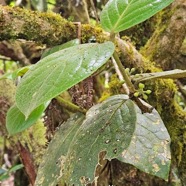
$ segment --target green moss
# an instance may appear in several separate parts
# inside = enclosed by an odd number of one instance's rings
[[[185,144],[185,139],[184,137],[186,129],[185,128],[185,120],[186,122],[185,114],[182,108],[179,106],[174,98],[175,92],[177,91],[177,87],[176,86],[173,82],[173,80],[169,79],[165,80],[161,79],[155,81],[155,86],[152,87],[154,87],[153,94],[150,100],[154,101],[150,103],[157,109],[161,116],[162,120],[163,120],[168,131],[171,137],[171,141],[172,143],[171,148],[173,156],[173,161],[174,161],[179,165],[182,160],[183,156],[183,149]]]
[[[81,27],[81,37],[82,43],[87,43],[89,39],[93,36],[96,38],[96,42],[101,43],[105,42],[105,41],[109,39],[107,38],[106,37],[103,33],[103,31],[101,27],[97,26],[92,26],[89,24],[83,24]]]
[[[49,45],[55,45],[63,43],[76,37],[76,29],[73,23],[69,22],[65,19],[60,16],[60,15],[53,13],[42,13],[35,11],[31,11],[26,9],[18,8],[3,7],[7,12],[8,15],[3,18],[4,20],[2,32],[0,32],[2,37],[5,39],[9,39],[10,36],[12,40],[13,39],[19,38],[36,41],[40,43],[45,43]]]
[[[123,93],[122,88],[123,81],[122,83],[117,76],[117,74],[115,74],[111,76],[111,80],[108,85],[108,89],[107,87],[102,94],[101,99],[100,97],[99,102],[101,102],[108,98],[109,97],[113,95],[117,95],[118,94]]]
[[[111,96],[110,93],[109,89],[106,89],[102,94],[101,98],[97,101],[100,102],[101,102],[105,100]]]
[[[164,36],[167,28],[172,16],[176,9],[171,9],[173,8],[169,7],[161,11],[157,14],[156,15],[156,29],[151,38],[149,39],[144,47],[141,47],[140,52],[141,53],[145,56],[151,61],[155,61],[153,60],[156,59],[160,57],[160,55],[162,55],[161,47],[159,47],[159,38],[161,38],[161,36]],[[166,55],[164,52],[163,55]]]
[[[39,165],[40,162],[43,154],[44,152],[45,146],[47,142],[46,136],[46,128],[42,120],[38,120],[33,126],[26,130],[12,137],[11,138],[12,143],[16,143],[19,141],[22,145],[27,147],[31,153],[33,157],[35,165]]]
[[[0,80],[0,97],[2,97],[6,99],[9,103],[10,105],[14,105],[13,104],[15,100],[15,97],[14,97],[16,89],[16,87],[13,82],[14,81],[10,80],[6,79],[7,80]]]
[[[182,163],[184,155],[183,154],[183,149],[186,143],[186,138],[183,136],[186,136],[186,130],[185,121],[186,123],[185,113],[181,107],[179,106],[174,98],[177,91],[177,87],[173,80],[169,79],[155,79],[157,80],[152,80],[145,82],[145,86],[146,88],[151,90],[152,92],[149,96],[149,101],[151,105],[155,107],[161,116],[162,119],[171,137],[171,141],[172,161],[179,165]],[[154,64],[147,59],[144,58],[144,71],[147,72],[156,72],[161,71],[161,69],[154,66]]]

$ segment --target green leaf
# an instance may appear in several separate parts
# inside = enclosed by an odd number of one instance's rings
[[[24,165],[23,164],[20,164],[16,165],[10,168],[8,172],[10,173],[15,172],[20,169],[24,167]]]
[[[6,127],[10,135],[12,135],[22,131],[30,127],[39,119],[46,108],[48,104],[42,104],[31,113],[29,117],[25,120],[25,117],[22,112],[18,109],[16,105],[12,106],[9,110],[6,117]]]
[[[15,80],[18,76],[22,76],[29,70],[31,66],[27,66],[23,67],[14,71],[14,72],[3,74],[5,75],[0,76],[0,80],[5,79]]]
[[[3,181],[9,178],[11,176],[7,174],[9,173],[8,172],[6,173],[5,173],[1,175],[0,176],[0,181]]]
[[[111,42],[107,42],[102,44],[92,43],[75,46],[56,52],[42,59],[27,72],[18,86],[16,94],[16,105],[25,116],[28,117],[32,111],[40,105],[53,98],[74,85],[85,79],[95,72],[99,68],[111,57],[114,51],[114,44]]]
[[[146,20],[173,2],[173,0],[110,0],[106,5],[103,10],[100,17],[101,21],[102,28],[106,31],[116,33],[127,29]]]
[[[61,50],[67,48],[77,45],[81,44],[80,43],[80,40],[79,39],[75,39],[73,40],[72,40],[68,42],[61,45],[60,45],[53,47],[52,48],[45,51],[43,53],[41,57],[41,59],[53,53]]]
[[[135,129],[136,117],[135,107],[133,101],[129,100],[124,95],[114,96],[108,99],[102,103],[95,106],[90,109],[87,113],[86,118],[78,131],[77,135],[74,138],[70,146],[67,154],[65,163],[61,166],[64,173],[62,178],[64,182],[71,184],[79,185],[81,181],[79,181],[82,176],[86,178],[91,181],[93,180],[95,168],[98,163],[98,154],[102,151],[107,151],[106,157],[107,159],[117,158],[129,145]]]
[[[129,163],[133,165],[143,171],[150,174],[157,176],[166,180],[168,179],[171,160],[170,147],[170,137],[167,131],[161,118],[158,113],[155,109],[150,113],[144,113],[142,114],[140,109],[136,106],[137,114],[137,119],[136,128],[131,142],[128,148],[122,152],[122,156],[121,156],[120,160],[126,163]]]
[[[61,177],[62,175],[61,165],[65,162],[69,146],[71,143],[78,129],[81,125],[85,117],[82,113],[77,113],[72,116],[68,121],[62,124],[52,140],[49,145],[44,155],[41,163],[39,167],[35,185],[40,186],[48,186],[48,185],[52,186],[56,186],[56,185]]]
[[[93,180],[95,168],[98,163],[98,154],[106,150],[106,154],[105,158],[109,159],[117,158],[125,162],[132,164],[143,171],[160,177],[164,179],[167,179],[170,163],[170,137],[160,117],[155,109],[150,114],[148,113],[142,114],[139,108],[125,95],[118,95],[111,97],[100,104],[93,106],[87,113],[85,118],[83,114],[78,113],[61,126],[50,143],[45,155],[39,168],[36,183],[37,186],[49,185],[54,186],[59,182],[71,185],[73,184],[80,185],[80,178],[85,177],[89,182]]]

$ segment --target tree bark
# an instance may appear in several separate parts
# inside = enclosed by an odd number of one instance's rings
[[[186,1],[184,0],[176,0],[167,8],[160,13],[159,23],[155,32],[142,51],[143,55],[148,57],[151,61],[155,61],[157,65],[162,67],[165,70],[173,69],[178,67],[178,65],[180,69],[182,65],[181,66],[178,62],[179,57],[180,59],[180,49],[182,45],[183,41],[186,36]],[[183,65],[182,70],[184,66],[185,68],[186,59],[185,57],[185,60],[181,62]]]

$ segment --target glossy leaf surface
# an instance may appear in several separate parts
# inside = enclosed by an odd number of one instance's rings
[[[106,31],[116,33],[127,29],[131,27],[144,21],[152,16],[173,2],[173,0],[110,0],[106,5],[103,10],[101,14],[101,22],[102,28]]]
[[[12,106],[9,110],[6,117],[6,127],[10,135],[12,135],[22,131],[30,127],[39,119],[46,108],[48,104],[42,104],[42,105],[35,109],[25,121],[25,117],[22,112],[18,109],[16,105]]]
[[[112,55],[114,51],[114,44],[111,42],[107,42],[102,44],[92,43],[75,46],[56,52],[42,59],[27,72],[23,78],[17,89],[16,96],[16,104],[21,111],[27,118],[34,109],[38,107],[38,106],[55,97],[64,91],[88,77],[104,64],[105,64]]]
[[[143,171],[150,174],[157,176],[166,180],[168,179],[171,160],[170,149],[170,137],[164,125],[162,120],[158,113],[155,109],[150,113],[144,113],[142,114],[140,109],[136,106],[137,114],[137,119],[136,128],[129,147],[125,150],[122,153],[122,158],[119,158],[120,160],[133,165]]]
[[[72,142],[77,131],[81,125],[85,117],[82,113],[77,113],[72,116],[68,121],[62,124],[52,140],[49,145],[47,150],[43,157],[42,161],[39,168],[37,176],[35,185],[40,186],[50,185],[51,186],[56,186],[59,180],[63,174],[63,172],[61,169],[66,160],[66,158],[71,142]]]
[[[79,39],[76,39],[72,40],[68,42],[61,45],[58,45],[51,48],[43,52],[42,56],[40,57],[43,58],[53,53],[61,50],[67,48],[77,45],[81,44],[80,43]]]

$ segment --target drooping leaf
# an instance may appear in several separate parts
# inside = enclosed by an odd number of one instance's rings
[[[173,2],[173,0],[110,0],[106,5],[103,10],[101,14],[101,24],[104,30],[110,32],[117,33],[121,31],[125,30],[139,23],[144,21],[152,16]]]
[[[56,186],[56,185],[61,177],[63,172],[61,168],[63,164],[66,160],[66,156],[68,151],[68,149],[78,129],[81,125],[85,117],[82,113],[77,113],[72,116],[68,121],[62,124],[52,140],[49,145],[47,150],[43,157],[42,161],[39,168],[36,180],[35,185],[40,186],[48,186],[48,185],[52,186]]]
[[[157,176],[166,180],[168,179],[169,172],[171,160],[170,149],[170,137],[164,125],[162,120],[158,113],[155,109],[150,113],[144,113],[142,114],[140,109],[136,106],[137,114],[137,119],[136,128],[132,138],[132,140],[128,148],[122,152],[121,158],[118,158],[122,161],[126,163],[129,163],[133,165],[143,171],[150,174]]]
[[[77,45],[81,44],[80,43],[79,39],[75,39],[73,40],[72,40],[68,42],[61,45],[59,45],[55,46],[50,49],[49,49],[44,52],[43,53],[41,57],[41,59],[53,53],[61,50],[67,48]]]
[[[134,104],[131,100],[127,99],[123,94],[118,96],[114,96],[108,99],[102,103],[95,106],[90,109],[87,113],[86,118],[83,123],[79,129],[77,134],[71,144],[69,148],[65,163],[62,165],[63,175],[62,180],[72,185],[72,184],[79,185],[80,183],[80,178],[83,177],[87,178],[87,180],[91,181],[93,180],[95,168],[98,163],[98,156],[99,152],[103,151],[107,151],[106,158],[110,159],[118,157],[122,153],[123,149],[125,149],[129,146],[133,133],[135,129],[136,118],[136,114]]]
[[[114,44],[111,42],[107,42],[102,44],[92,43],[75,46],[56,52],[42,59],[27,72],[23,78],[17,89],[16,96],[16,105],[27,118],[34,109],[45,102],[55,97],[61,93],[74,85],[78,83],[92,74],[106,62],[110,58],[114,51]]]
[[[158,79],[160,78],[165,79],[169,78],[173,79],[184,78],[186,77],[186,70],[174,69],[176,70],[165,71],[161,72],[149,73],[137,74],[137,77],[134,76],[133,79],[134,81],[139,82],[146,81],[152,79]]]
[[[6,127],[10,135],[12,135],[22,131],[30,127],[39,119],[46,108],[48,104],[43,104],[41,105],[33,111],[27,119],[25,119],[25,117],[22,112],[18,109],[16,105],[12,106],[9,110],[6,117]]]

